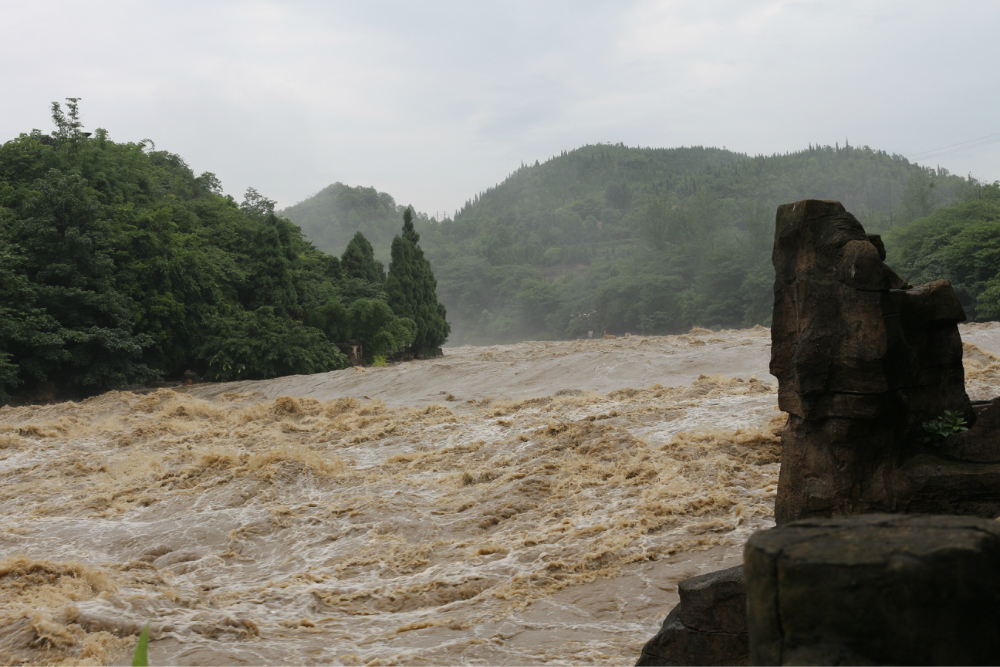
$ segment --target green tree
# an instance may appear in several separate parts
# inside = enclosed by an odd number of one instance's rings
[[[384,301],[376,299],[358,299],[348,308],[348,317],[353,338],[358,340],[362,345],[366,360],[371,361],[377,356],[384,356],[404,349],[413,343],[416,335],[416,326],[412,319],[398,317]]]
[[[447,339],[450,330],[444,306],[438,302],[436,290],[437,286],[430,264],[418,244],[420,236],[414,229],[412,211],[409,207],[404,211],[402,235],[394,237],[391,248],[391,262],[385,286],[389,305],[398,316],[412,320],[416,326],[416,333],[412,345],[415,352],[430,352],[441,346]]]
[[[384,269],[381,263],[375,259],[373,247],[361,232],[357,232],[348,244],[342,256],[340,265],[345,277],[359,280],[368,283],[376,283],[381,284],[384,280]]]
[[[936,208],[937,203],[935,189],[935,183],[931,175],[927,172],[921,170],[914,173],[908,181],[902,202],[902,216],[904,224],[928,215]]]
[[[221,381],[260,379],[293,374],[310,374],[345,368],[348,362],[345,356],[317,329],[283,317],[272,307],[266,306],[251,312],[241,312],[235,317],[217,317],[209,324],[211,331],[198,351],[208,362],[208,378]]]
[[[15,308],[21,312],[16,316],[7,313],[8,352],[22,372],[21,380],[56,382],[60,386],[93,390],[146,381],[155,374],[142,360],[143,349],[153,342],[147,334],[134,332],[137,305],[116,288],[112,228],[95,193],[81,177],[51,169],[43,179],[37,179],[31,184],[32,192],[21,207],[21,215],[5,221],[4,238],[21,256],[10,261],[20,275],[7,277],[7,290],[15,289],[22,294]],[[35,332],[24,332],[28,321]]]
[[[79,98],[66,98],[67,112],[63,112],[61,105],[57,102],[52,102],[51,108],[52,118],[57,130],[53,134],[53,138],[61,142],[70,142],[74,144],[86,138],[87,134],[82,131],[83,125],[79,117]]]
[[[393,198],[370,187],[350,187],[340,183],[334,183],[307,200],[283,210],[282,215],[291,219],[301,226],[306,236],[323,251],[341,255],[355,233],[361,231],[376,250],[377,257],[387,256],[392,237],[397,233],[400,209]]]
[[[611,184],[605,189],[605,200],[608,205],[620,210],[626,210],[630,207],[632,200],[632,193],[631,189],[627,183],[619,181]]]
[[[884,237],[888,255],[887,262],[902,276],[915,285],[943,278],[950,280],[968,315],[982,319],[992,319],[1000,315],[1000,198],[976,198],[935,210],[932,214],[890,231]]]
[[[929,179],[931,172],[900,157],[866,147],[812,146],[792,154],[750,156],[710,147],[643,149],[602,143],[564,152],[543,163],[523,166],[502,182],[473,196],[453,217],[431,218],[413,212],[413,222],[438,283],[438,298],[448,308],[451,341],[506,342],[526,338],[567,336],[569,322],[586,319],[586,330],[624,327],[621,317],[632,320],[632,304],[605,303],[605,296],[629,292],[618,280],[624,274],[648,287],[648,307],[637,316],[648,331],[680,332],[711,317],[726,322],[763,323],[769,317],[773,274],[769,259],[776,205],[805,198],[838,199],[875,234],[904,219],[909,182],[915,174]],[[388,194],[336,184],[286,211],[319,246],[341,253],[351,235],[362,229],[378,253],[390,250],[385,221],[392,210]],[[973,197],[986,191],[940,171],[933,174],[933,198],[925,182],[923,199],[910,202],[933,207],[953,201],[959,185]],[[668,215],[644,219],[643,202],[663,201]],[[714,249],[741,255],[717,268]],[[536,278],[552,284],[551,298],[539,299]],[[672,295],[656,294],[668,282],[678,291]],[[684,303],[676,312],[659,303]]]
[[[54,103],[52,136],[36,130],[0,145],[0,402],[43,383],[55,383],[60,394],[83,394],[163,376],[177,378],[188,368],[214,379],[264,378],[291,373],[311,373],[343,367],[347,361],[332,343],[353,335],[348,310],[353,301],[372,297],[389,316],[372,334],[372,350],[395,350],[412,343],[416,325],[391,313],[381,282],[344,277],[339,258],[325,255],[303,238],[300,228],[274,212],[274,203],[251,187],[241,204],[223,194],[218,179],[208,171],[197,177],[179,156],[156,150],[151,142],[115,143],[104,129],[84,133],[76,99],[70,99],[66,109]],[[395,205],[378,194],[377,204],[384,209]],[[366,259],[378,269],[369,246]]]

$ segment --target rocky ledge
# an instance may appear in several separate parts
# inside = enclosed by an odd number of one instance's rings
[[[1000,522],[973,517],[876,514],[800,521],[752,535],[744,551],[751,664],[782,665],[894,664],[995,665],[1000,652]]]

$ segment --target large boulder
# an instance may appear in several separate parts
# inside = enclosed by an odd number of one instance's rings
[[[636,665],[746,665],[749,656],[746,611],[746,599],[742,565],[683,580],[679,585],[679,602],[666,618],[659,632],[646,643]]]
[[[966,316],[949,282],[941,280],[914,288],[884,264],[885,252],[880,237],[866,234],[860,223],[837,201],[806,200],[778,207],[773,258],[775,273],[771,371],[779,380],[779,407],[790,415],[782,436],[783,452],[775,515],[778,524],[805,517],[898,510],[897,469],[922,449],[923,423],[939,417],[945,410],[960,412],[970,424],[976,419],[964,386],[961,340],[956,326]]]
[[[883,514],[803,520],[754,534],[747,543],[744,556],[751,664],[795,665],[878,664],[995,664],[1000,652],[1000,522],[973,517]]]

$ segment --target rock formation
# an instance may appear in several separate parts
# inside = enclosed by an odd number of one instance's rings
[[[957,325],[966,315],[948,281],[940,280],[914,288],[883,263],[886,255],[880,236],[870,235],[838,201],[804,200],[778,207],[773,258],[775,273],[771,371],[779,380],[779,408],[790,415],[782,436],[782,460],[775,510],[777,529],[754,534],[745,555],[751,663],[756,664],[990,664],[1000,653],[1000,636],[993,627],[1000,616],[1000,523],[970,517],[844,516],[878,512],[1000,516],[1000,397],[974,409],[965,391],[962,344]],[[681,601],[643,651],[639,664],[738,664],[736,637],[746,637],[746,619],[726,611],[743,592],[741,567],[680,582]],[[959,413],[972,428],[928,444],[923,425],[947,411]],[[983,589],[977,587],[977,568],[982,568]]]
[[[836,201],[804,200],[778,208],[773,259],[775,270],[771,371],[779,380],[779,407],[790,415],[782,437],[783,455],[775,513],[778,524],[805,517],[905,510],[910,497],[921,494],[921,474],[899,473],[905,462],[924,451],[922,425],[949,410],[962,414],[970,424],[976,418],[965,390],[961,340],[956,326],[966,316],[949,282],[941,280],[914,288],[883,263],[885,251],[879,236],[866,234],[860,223]]]
[[[744,560],[751,664],[940,664],[995,664],[1000,652],[1000,523],[975,517],[893,515],[872,515],[803,520],[754,534],[747,543]]]
[[[647,642],[636,665],[746,665],[749,656],[746,610],[746,599],[742,565],[683,580],[679,585],[680,601],[666,618],[659,632]]]

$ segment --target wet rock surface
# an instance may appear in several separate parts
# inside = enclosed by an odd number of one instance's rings
[[[910,459],[897,470],[893,481],[897,495],[897,508],[900,512],[969,515],[992,517],[999,515],[997,496],[1000,492],[1000,463],[975,463],[955,460],[927,454],[920,454]]]
[[[922,451],[923,423],[938,417],[946,410],[956,411],[972,424],[976,418],[964,386],[963,351],[957,324],[966,316],[949,282],[940,280],[913,288],[884,263],[885,252],[880,237],[866,234],[860,223],[836,201],[804,200],[778,207],[773,262],[776,272],[770,372],[779,379],[779,407],[791,415],[783,434],[782,467],[775,512],[778,525],[803,517],[904,510],[908,502],[898,494],[919,492],[920,486],[898,476],[900,466]]]
[[[882,514],[799,521],[756,533],[747,543],[744,560],[752,664],[994,664],[1000,652],[1000,634],[995,630],[1000,611],[1000,523],[975,517],[892,515]]]
[[[669,614],[660,630],[644,647],[637,665],[746,665],[749,654],[747,629],[745,584],[742,565],[683,580],[679,585],[680,601]]]
[[[964,461],[991,463],[1000,463],[1000,397],[980,406],[975,406],[976,422],[974,426],[967,431],[955,434],[947,438],[942,444],[941,451],[945,456]]]
[[[966,391],[962,341],[957,325],[966,315],[947,280],[913,287],[884,264],[886,253],[880,236],[866,234],[860,223],[837,202],[808,200],[780,206],[777,215],[773,261],[776,272],[770,371],[779,380],[779,408],[790,415],[782,433],[782,460],[775,509],[776,522],[790,530],[758,532],[746,549],[755,559],[756,612],[751,604],[754,664],[866,664],[870,662],[921,663],[930,653],[898,648],[910,640],[926,647],[936,619],[938,598],[972,598],[970,564],[998,557],[1000,524],[970,518],[866,516],[823,523],[791,522],[803,518],[883,512],[994,516],[1000,515],[1000,400],[971,402]],[[739,648],[748,640],[746,610],[732,606],[745,598],[741,569],[733,568],[681,582],[681,600],[645,647],[637,665],[737,664],[748,659]],[[973,428],[928,445],[923,423],[941,417],[946,410],[962,415]],[[931,661],[981,661],[980,646],[952,652],[951,638]],[[972,373],[985,376],[998,364],[996,356],[966,344],[978,357]],[[794,565],[787,583],[775,568],[786,547]],[[1000,599],[987,592],[969,604],[979,611]],[[956,570],[937,578],[931,570],[956,558]],[[989,540],[977,541],[977,526],[988,525]],[[858,567],[861,579],[851,580],[850,567]],[[902,590],[911,585],[927,587],[924,592]],[[954,601],[941,609],[957,611]],[[941,625],[951,631],[953,618]]]

